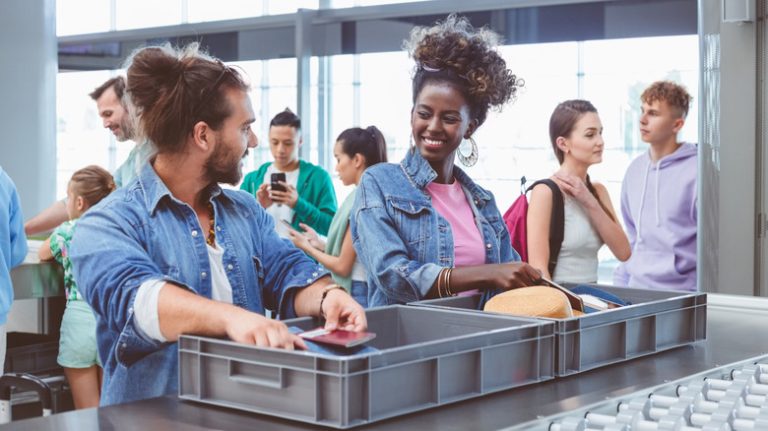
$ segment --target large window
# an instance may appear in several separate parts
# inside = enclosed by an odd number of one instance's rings
[[[502,212],[519,196],[521,176],[529,181],[550,176],[558,167],[548,136],[549,115],[560,101],[576,98],[589,99],[597,107],[603,123],[606,146],[602,163],[591,168],[590,176],[608,187],[614,208],[619,215],[621,181],[629,163],[648,148],[639,138],[640,92],[655,80],[668,79],[684,84],[695,99],[680,137],[684,141],[697,142],[698,53],[696,36],[667,37],[505,46],[500,49],[509,66],[525,83],[514,102],[499,112],[490,112],[487,120],[475,136],[480,152],[479,164],[466,170],[481,184],[492,191]],[[333,137],[347,127],[375,125],[383,130],[387,141],[390,161],[399,162],[409,145],[409,115],[411,104],[410,76],[413,63],[403,51],[355,56],[338,56],[331,59],[333,76],[330,90],[333,116]],[[610,282],[612,269],[617,262],[605,246],[600,253],[601,264],[600,281]],[[340,197],[349,192],[336,181]],[[355,62],[359,60],[359,72],[354,74]]]
[[[520,179],[523,175],[530,181],[551,175],[558,167],[548,137],[549,116],[557,103],[574,97],[591,100],[599,111],[603,123],[606,147],[602,164],[590,168],[591,178],[607,185],[615,210],[619,211],[621,181],[630,161],[646,150],[648,146],[639,139],[638,125],[641,91],[655,80],[670,79],[684,84],[695,99],[680,139],[697,142],[698,53],[696,36],[663,37],[505,46],[499,49],[510,67],[525,83],[514,102],[499,112],[492,111],[475,136],[480,152],[479,164],[467,170],[479,183],[493,192],[502,213],[520,193]],[[303,121],[311,140],[310,161],[324,165],[333,175],[340,202],[351,189],[342,186],[335,173],[332,152],[335,137],[347,127],[377,125],[387,138],[389,161],[398,162],[409,147],[412,61],[403,51],[395,52],[313,58],[310,64],[311,82],[310,118]],[[98,163],[112,170],[122,162],[130,149],[130,143],[117,143],[108,131],[102,129],[94,104],[86,94],[116,72],[76,72],[59,74],[58,94],[59,137],[57,191],[62,196],[71,172],[87,163]],[[252,87],[251,96],[257,119],[254,129],[261,144],[244,163],[246,172],[271,159],[267,136],[269,119],[286,107],[296,110],[296,59],[290,59],[236,62],[249,76]],[[615,260],[605,246],[601,251],[601,281],[610,281],[610,272]],[[327,121],[319,119],[321,102]]]

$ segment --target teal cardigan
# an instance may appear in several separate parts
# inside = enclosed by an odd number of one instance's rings
[[[304,223],[310,226],[320,234],[327,235],[331,221],[337,210],[336,194],[329,174],[323,168],[299,159],[299,174],[297,182],[297,190],[299,197],[294,209],[294,216],[291,224],[294,229],[301,230],[298,223]],[[251,172],[245,176],[240,188],[251,193],[255,198],[259,186],[263,183],[265,174],[272,161],[262,165],[255,171]]]

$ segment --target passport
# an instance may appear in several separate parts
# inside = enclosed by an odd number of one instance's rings
[[[303,338],[318,343],[328,344],[347,348],[357,346],[365,343],[375,338],[377,334],[370,332],[357,332],[338,329],[340,330],[329,331],[321,327],[297,334]]]

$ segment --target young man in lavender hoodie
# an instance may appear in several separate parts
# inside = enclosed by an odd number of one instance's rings
[[[623,180],[621,199],[621,210],[632,249],[632,254],[629,260],[618,267],[613,275],[615,285],[652,289],[663,289],[697,291],[696,266],[697,208],[697,148],[695,144],[677,142],[677,135],[684,125],[691,98],[683,86],[667,81],[660,81],[654,83],[641,94],[642,112],[640,120],[641,138],[650,145],[649,151],[634,160],[630,165]]]

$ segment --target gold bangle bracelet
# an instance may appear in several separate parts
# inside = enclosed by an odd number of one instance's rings
[[[438,274],[436,282],[436,286],[438,295],[439,298],[443,298],[442,289],[442,281],[443,273],[444,269],[441,269],[441,270]]]
[[[445,294],[448,296],[455,296],[455,295],[451,290],[451,273],[453,270],[453,268],[448,268],[448,271],[446,271],[445,278]]]

